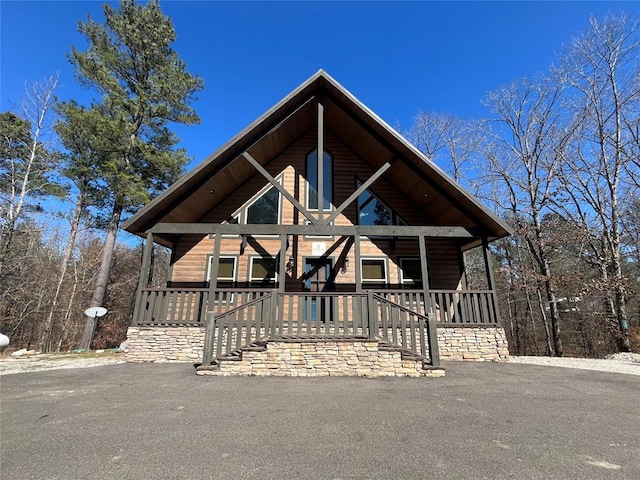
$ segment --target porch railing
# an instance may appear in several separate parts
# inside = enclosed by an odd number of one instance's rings
[[[267,289],[228,288],[216,292],[213,303],[209,305],[209,290],[205,288],[143,288],[140,298],[134,324],[205,324],[207,306],[216,316],[238,307],[271,292]],[[493,292],[489,290],[430,290],[430,301],[426,312],[423,291],[409,290],[379,290],[374,293],[385,299],[423,315],[434,313],[438,324],[455,325],[494,325],[499,322],[494,306]],[[325,333],[329,333],[333,327],[329,328],[325,317],[330,314],[333,322],[337,322],[355,332],[361,328],[356,319],[362,317],[359,313],[366,305],[366,294],[353,292],[297,292],[279,294],[278,305],[282,314],[283,327],[288,335],[298,332],[295,320],[315,317],[320,318],[318,323],[304,324],[303,328],[313,333],[321,330]]]
[[[217,315],[234,309],[272,291],[267,289],[245,289],[231,288],[215,292],[213,302],[209,304],[209,288],[175,288],[143,288],[141,294],[134,318],[134,324],[150,325],[167,324],[201,324],[205,323],[207,309]]]
[[[494,292],[490,290],[444,290],[438,289],[429,291],[430,301],[425,309],[424,291],[408,290],[378,290],[376,294],[392,302],[422,314],[434,313],[438,323],[443,324],[463,325],[478,324],[494,325],[498,323],[498,318],[494,306]]]

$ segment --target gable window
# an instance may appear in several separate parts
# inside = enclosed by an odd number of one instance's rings
[[[361,258],[361,276],[362,282],[368,282],[382,284],[387,283],[387,275],[386,260],[383,258]]]
[[[403,286],[406,286],[418,288],[422,288],[422,280],[421,263],[419,258],[402,258],[399,260],[400,270],[400,279]]]
[[[307,188],[307,208],[311,210],[318,210],[318,175],[317,148],[307,155],[306,160]],[[333,183],[332,185],[333,174],[333,157],[325,149],[323,160],[323,185],[324,196],[323,210],[331,210]]]
[[[275,187],[272,187],[260,196],[250,205],[246,209],[246,224],[279,224],[279,204],[280,195],[278,191]]]
[[[250,282],[267,286],[272,286],[275,284],[277,277],[276,258],[272,257],[250,257],[250,274],[249,276]]]
[[[381,225],[407,225],[395,212],[371,192],[366,190],[357,199],[358,225],[368,225],[372,226]],[[356,183],[358,189],[363,184],[358,179]]]

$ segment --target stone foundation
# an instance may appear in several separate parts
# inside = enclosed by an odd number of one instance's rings
[[[486,361],[507,361],[509,356],[508,345],[503,327],[487,326],[485,327],[444,327],[438,328],[438,340],[440,360],[471,361],[479,362]]]
[[[137,327],[129,327],[127,334],[127,347],[125,356],[126,362],[186,363],[198,363],[202,361],[205,333],[205,326],[139,326]]]
[[[205,326],[140,326],[128,328],[128,345],[125,359],[130,362],[175,362],[198,363],[202,361],[202,356],[205,332]],[[485,361],[504,361],[508,359],[508,347],[503,327],[488,326],[484,327],[438,327],[438,334],[440,360]]]
[[[378,340],[364,340],[344,339],[346,340],[316,341],[271,341],[266,344],[266,348],[248,350],[242,352],[241,360],[221,360],[217,366],[209,367],[199,367],[197,375],[236,376],[294,376],[310,377],[333,376],[386,377],[442,377],[445,373],[443,368],[423,367],[423,360],[403,358],[400,351],[380,350]]]

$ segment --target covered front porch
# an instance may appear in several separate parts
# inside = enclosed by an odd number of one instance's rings
[[[239,354],[242,350],[273,339],[359,338],[382,341],[386,347],[420,357],[429,365],[437,367],[440,363],[437,337],[439,328],[498,327],[499,317],[487,240],[463,227],[362,226],[339,227],[332,226],[201,224],[158,224],[148,232],[132,326],[206,326],[201,363],[207,365]],[[163,237],[185,235],[206,236],[212,240],[211,271],[219,272],[221,244],[236,234],[239,250],[253,235],[269,235],[269,243],[279,239],[279,250],[273,253],[274,267],[273,282],[262,288],[253,284],[238,286],[219,285],[218,276],[213,275],[199,286],[172,285],[162,288],[148,287],[151,247],[157,234]],[[475,240],[483,247],[487,289],[431,289],[427,245],[430,238],[456,239],[469,244]],[[415,242],[420,268],[418,285],[372,285],[363,280],[361,246],[377,238],[393,241],[409,238]],[[312,259],[312,268],[302,268],[304,257],[298,252],[299,236],[308,235],[311,228],[316,237],[331,237],[335,239],[328,249]],[[318,278],[318,265],[323,266],[325,260],[334,257],[332,274],[324,273],[325,282],[310,281]],[[341,280],[337,275],[346,273],[347,267],[352,269],[352,283]]]

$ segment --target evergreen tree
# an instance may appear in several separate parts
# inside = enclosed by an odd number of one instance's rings
[[[101,24],[90,19],[79,24],[79,31],[86,36],[89,46],[85,53],[73,48],[70,60],[76,68],[76,77],[83,86],[96,90],[102,97],[88,108],[83,108],[73,103],[64,103],[59,109],[68,122],[93,126],[82,143],[89,158],[78,151],[69,172],[86,173],[87,162],[93,162],[94,177],[87,182],[87,192],[99,200],[106,218],[106,233],[101,264],[91,300],[92,306],[103,305],[112,261],[117,232],[122,216],[142,206],[179,176],[188,159],[185,150],[175,148],[179,139],[169,129],[170,123],[194,124],[199,122],[199,118],[189,104],[195,94],[203,88],[203,80],[188,73],[185,64],[171,47],[176,37],[171,20],[162,13],[157,0],[139,6],[133,0],[122,0],[119,9],[104,4],[105,23]],[[78,347],[89,348],[95,327],[94,318],[88,318]]]

